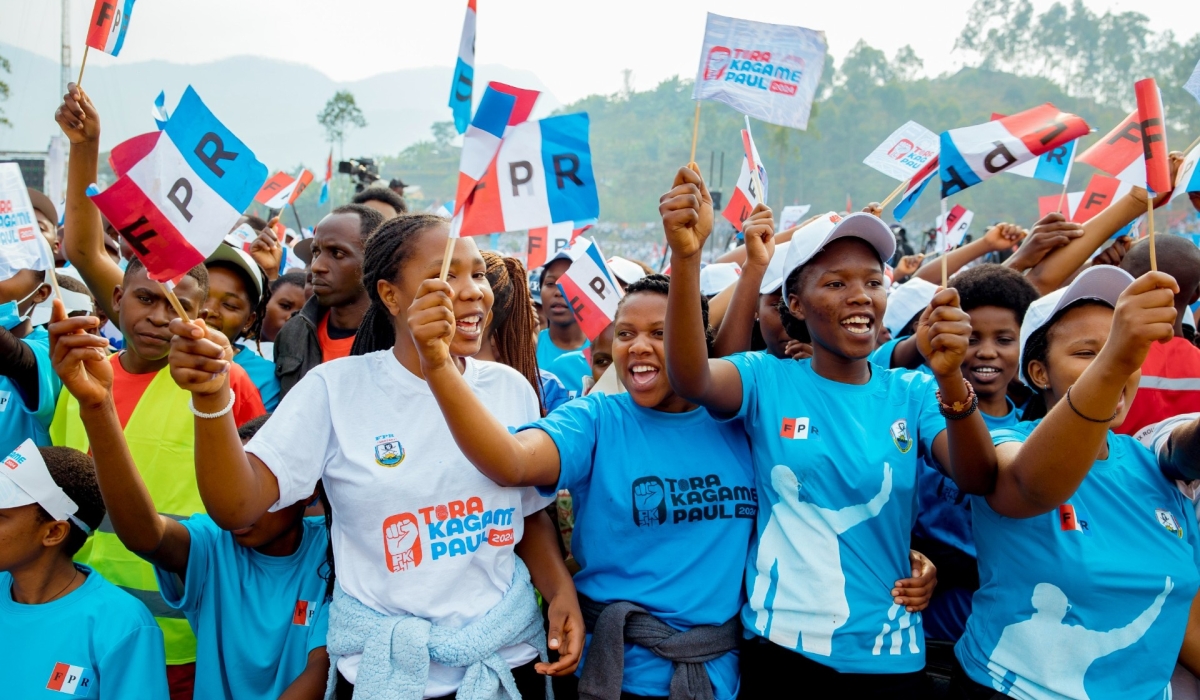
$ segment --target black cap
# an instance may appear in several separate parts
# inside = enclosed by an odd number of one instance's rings
[[[45,216],[56,226],[59,224],[59,216],[55,206],[48,196],[37,190],[31,187],[27,187],[27,192],[34,210],[41,213]]]
[[[408,186],[404,183],[400,178],[392,178],[387,186],[390,188],[404,188]]]

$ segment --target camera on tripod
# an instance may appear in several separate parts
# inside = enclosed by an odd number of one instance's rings
[[[340,161],[338,165],[338,172],[349,175],[356,180],[355,187],[355,193],[361,192],[373,183],[380,179],[378,166],[372,158],[359,157],[361,158]]]

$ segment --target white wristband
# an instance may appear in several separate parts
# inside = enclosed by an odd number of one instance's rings
[[[229,389],[230,397],[228,404],[220,411],[213,413],[205,413],[197,410],[194,405],[194,397],[189,398],[189,408],[196,417],[203,419],[216,419],[224,416],[232,411],[234,406],[236,395],[233,389]]]

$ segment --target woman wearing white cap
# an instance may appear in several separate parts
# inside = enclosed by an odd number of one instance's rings
[[[985,492],[994,474],[994,452],[974,396],[959,371],[971,329],[952,289],[939,292],[920,323],[918,334],[934,376],[873,367],[869,362],[887,300],[883,263],[893,255],[895,240],[887,225],[870,213],[824,217],[795,233],[782,271],[789,313],[804,321],[813,342],[814,358],[795,362],[753,352],[713,361],[704,356],[699,304],[699,254],[712,227],[712,201],[698,173],[683,167],[659,205],[672,253],[673,278],[667,317],[667,366],[674,389],[719,418],[741,418],[750,441],[761,505],[747,575],[748,603],[742,608],[742,624],[755,635],[742,649],[743,697],[770,697],[785,683],[839,697],[902,699],[928,697],[923,638],[918,607],[893,599],[895,580],[909,574],[909,537],[915,517],[915,493],[920,456],[929,454],[969,492]]]
[[[1200,666],[1200,620],[1192,603],[1200,584],[1200,543],[1190,505],[1171,479],[1200,476],[1200,428],[1195,420],[1175,429],[1157,454],[1110,430],[1121,424],[1136,393],[1140,366],[1153,342],[1168,340],[1173,333],[1175,280],[1155,271],[1136,280],[1115,266],[1096,266],[1082,273],[1072,284],[1031,304],[1021,330],[1021,376],[1046,401],[1046,418],[995,431],[998,477],[992,493],[971,498],[981,584],[956,655],[962,667],[954,682],[961,698],[1162,698],[1177,659],[1194,671]]]

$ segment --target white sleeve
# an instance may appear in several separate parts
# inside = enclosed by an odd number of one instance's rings
[[[1152,450],[1156,456],[1160,456],[1172,432],[1181,425],[1195,420],[1200,413],[1189,413],[1173,416],[1145,427],[1134,436],[1136,440],[1144,446]]]
[[[270,417],[246,446],[246,452],[257,456],[277,478],[280,493],[279,500],[269,509],[274,512],[308,497],[312,494],[334,447],[329,390],[323,373],[311,371],[287,394]]]

